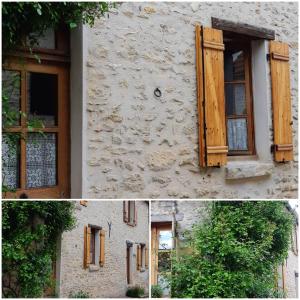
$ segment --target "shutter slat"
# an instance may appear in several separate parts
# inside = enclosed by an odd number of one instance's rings
[[[100,240],[100,246],[99,263],[100,267],[103,267],[104,266],[105,258],[105,232],[104,230],[100,230],[99,234]]]
[[[273,119],[274,139],[274,159],[278,162],[285,162],[293,160],[293,147],[292,124],[291,102],[290,87],[289,49],[288,44],[271,40],[270,45],[270,62],[271,70],[272,92]]]
[[[149,256],[148,249],[149,248],[145,247],[145,268],[148,269],[149,260]]]
[[[221,166],[227,164],[227,155],[228,149],[226,145],[225,107],[224,82],[224,56],[223,52],[224,48],[223,41],[223,34],[221,30],[209,28],[203,28],[203,51],[204,73],[204,86],[205,118],[206,140],[206,164],[208,166]],[[218,150],[217,152],[209,150],[214,149],[222,149],[222,151]],[[215,48],[211,46],[215,44]]]

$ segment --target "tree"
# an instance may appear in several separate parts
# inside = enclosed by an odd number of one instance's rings
[[[204,298],[218,297],[223,298],[264,298],[277,296],[274,286],[274,272],[287,256],[292,228],[292,216],[287,210],[284,202],[276,201],[227,201],[225,202],[215,202],[211,209],[210,218],[203,223],[195,225],[192,231],[186,233],[187,237],[187,246],[191,248],[191,253],[182,255],[178,259],[173,258],[171,282],[171,292],[173,297]]]
[[[51,265],[56,253],[56,243],[58,238],[63,231],[69,230],[74,226],[75,222],[73,215],[73,211],[74,203],[66,201],[4,201],[2,205],[2,291],[3,297],[41,297],[45,288],[51,284]]]

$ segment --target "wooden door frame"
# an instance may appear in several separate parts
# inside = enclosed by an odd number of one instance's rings
[[[26,143],[22,138],[20,142],[20,187],[14,192],[8,192],[3,194],[3,198],[18,198],[24,193],[30,198],[46,198],[50,199],[55,198],[70,198],[70,110],[69,87],[69,65],[56,62],[46,62],[40,65],[36,60],[28,59],[23,59],[22,63],[20,63],[20,58],[11,58],[3,65],[3,69],[18,71],[21,73],[21,110],[24,111],[26,104],[26,79],[24,77],[27,72],[35,72],[58,75],[58,110],[57,125],[53,129],[49,128],[45,129],[45,132],[57,132],[57,185],[53,187],[39,188],[34,188],[26,189],[26,177],[25,173],[26,167]],[[16,127],[5,130],[5,132],[22,132],[23,130],[20,125],[20,130],[16,129]],[[24,118],[21,118],[21,124],[25,122]]]
[[[151,223],[151,285],[156,285],[158,282],[158,248],[159,242],[158,235],[159,237],[159,232],[163,230],[168,230],[172,231],[172,222],[155,222]]]

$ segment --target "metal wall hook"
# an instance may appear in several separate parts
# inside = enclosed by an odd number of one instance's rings
[[[156,88],[154,91],[154,95],[159,98],[160,97],[162,96],[162,93],[159,88]]]

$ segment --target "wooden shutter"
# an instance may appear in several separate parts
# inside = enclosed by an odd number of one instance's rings
[[[137,202],[133,201],[134,209],[134,223],[133,221],[135,227],[137,224],[137,214],[136,203]]]
[[[139,271],[141,268],[141,246],[139,245],[137,245],[137,252],[136,256],[137,262],[137,270]]]
[[[99,234],[100,240],[100,246],[99,263],[100,267],[103,267],[104,266],[105,258],[105,232],[104,230],[100,230]]]
[[[88,201],[84,200],[81,200],[80,203],[80,205],[87,207],[87,205]]]
[[[197,87],[199,126],[199,156],[200,166],[221,166],[227,164],[227,157],[228,149],[226,141],[225,106],[224,83],[224,56],[223,52],[225,48],[223,42],[223,34],[221,30],[209,28],[201,28],[198,24],[196,27],[196,43]]]
[[[148,269],[148,265],[149,263],[148,264],[149,258],[149,256],[148,249],[149,248],[145,247],[145,268]]]
[[[123,201],[123,221],[126,223],[128,223],[128,201]]]
[[[270,62],[271,70],[272,92],[273,119],[274,137],[274,159],[278,162],[284,162],[293,160],[293,147],[292,124],[291,102],[290,87],[289,51],[288,44],[271,40],[270,45]]]
[[[89,267],[90,263],[90,244],[91,232],[91,228],[88,226],[84,226],[84,258],[83,267],[85,268]]]

